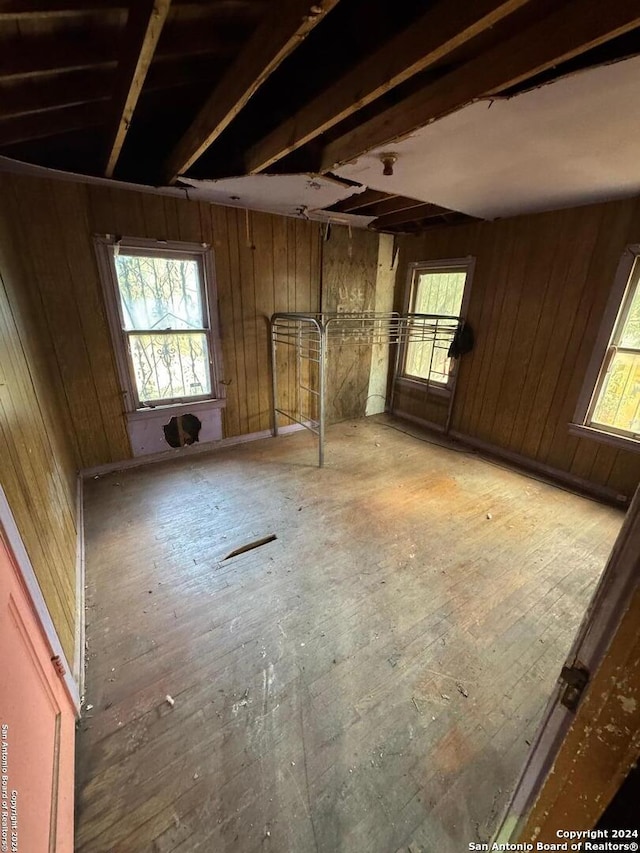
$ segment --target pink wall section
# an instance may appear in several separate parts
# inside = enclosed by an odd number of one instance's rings
[[[71,853],[73,845],[74,708],[66,688],[51,659],[51,650],[14,556],[0,528],[0,651],[3,659],[0,668],[0,849],[22,853]]]

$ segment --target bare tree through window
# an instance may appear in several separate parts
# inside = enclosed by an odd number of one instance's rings
[[[207,397],[212,391],[207,317],[200,264],[198,258],[190,258],[121,252],[114,256],[123,325],[128,338],[130,355],[139,399],[143,404]]]

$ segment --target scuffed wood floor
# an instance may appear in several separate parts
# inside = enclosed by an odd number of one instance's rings
[[[77,850],[170,853],[311,853],[393,853],[400,849],[460,853],[471,841],[488,840],[517,776],[547,698],[622,520],[622,513],[463,453],[428,444],[391,427],[416,431],[383,416],[334,426],[328,431],[327,468],[317,470],[313,436],[300,433],[103,477],[86,483],[88,665],[86,711],[78,732]],[[234,548],[273,533],[278,539],[222,562]]]

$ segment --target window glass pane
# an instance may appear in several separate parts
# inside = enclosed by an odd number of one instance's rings
[[[208,343],[204,333],[158,334],[130,334],[129,340],[139,399],[144,402],[201,396],[211,393],[210,381]]]
[[[640,433],[640,354],[619,352],[614,355],[608,372],[603,384],[597,404],[593,413],[592,422],[600,425],[607,426],[634,433]]]
[[[411,342],[407,343],[406,367],[405,371],[407,375],[418,378],[430,379],[435,382],[446,383],[449,372],[449,359],[447,354],[450,343],[450,338],[445,346],[440,342],[435,345],[431,342]],[[432,373],[429,374],[430,364]]]
[[[413,313],[436,314],[458,316],[461,308],[466,278],[466,271],[444,272],[418,272],[414,281],[415,291]]]
[[[619,343],[620,346],[640,349],[640,288],[636,285],[635,292],[622,331]]]
[[[414,279],[412,313],[439,315],[458,316],[461,309],[466,279],[466,271],[431,271],[416,273]],[[443,384],[448,380],[450,361],[447,355],[452,336],[443,330],[434,343],[430,341],[425,342],[413,341],[408,343],[406,349],[405,374],[412,377],[426,379]]]
[[[194,259],[185,259],[119,254],[115,259],[125,330],[179,329],[203,329],[203,310],[198,261]]]

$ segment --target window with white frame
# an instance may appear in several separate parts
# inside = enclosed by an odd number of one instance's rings
[[[122,382],[129,397],[129,410],[214,399],[218,397],[216,372],[217,324],[210,308],[216,305],[209,248],[198,245],[124,239],[116,241],[98,238],[96,242],[103,272],[108,279],[107,300]]]
[[[578,425],[596,433],[633,441],[640,441],[640,246],[631,246],[626,249],[619,266],[618,272],[594,355],[578,409],[576,420]]]
[[[421,341],[409,341],[404,348],[402,378],[447,387],[451,376],[451,360],[448,355],[451,338],[451,330],[457,326],[456,318],[462,315],[468,301],[474,258],[457,259],[410,264],[408,286],[408,313],[434,315],[441,332],[435,334],[433,340]]]

